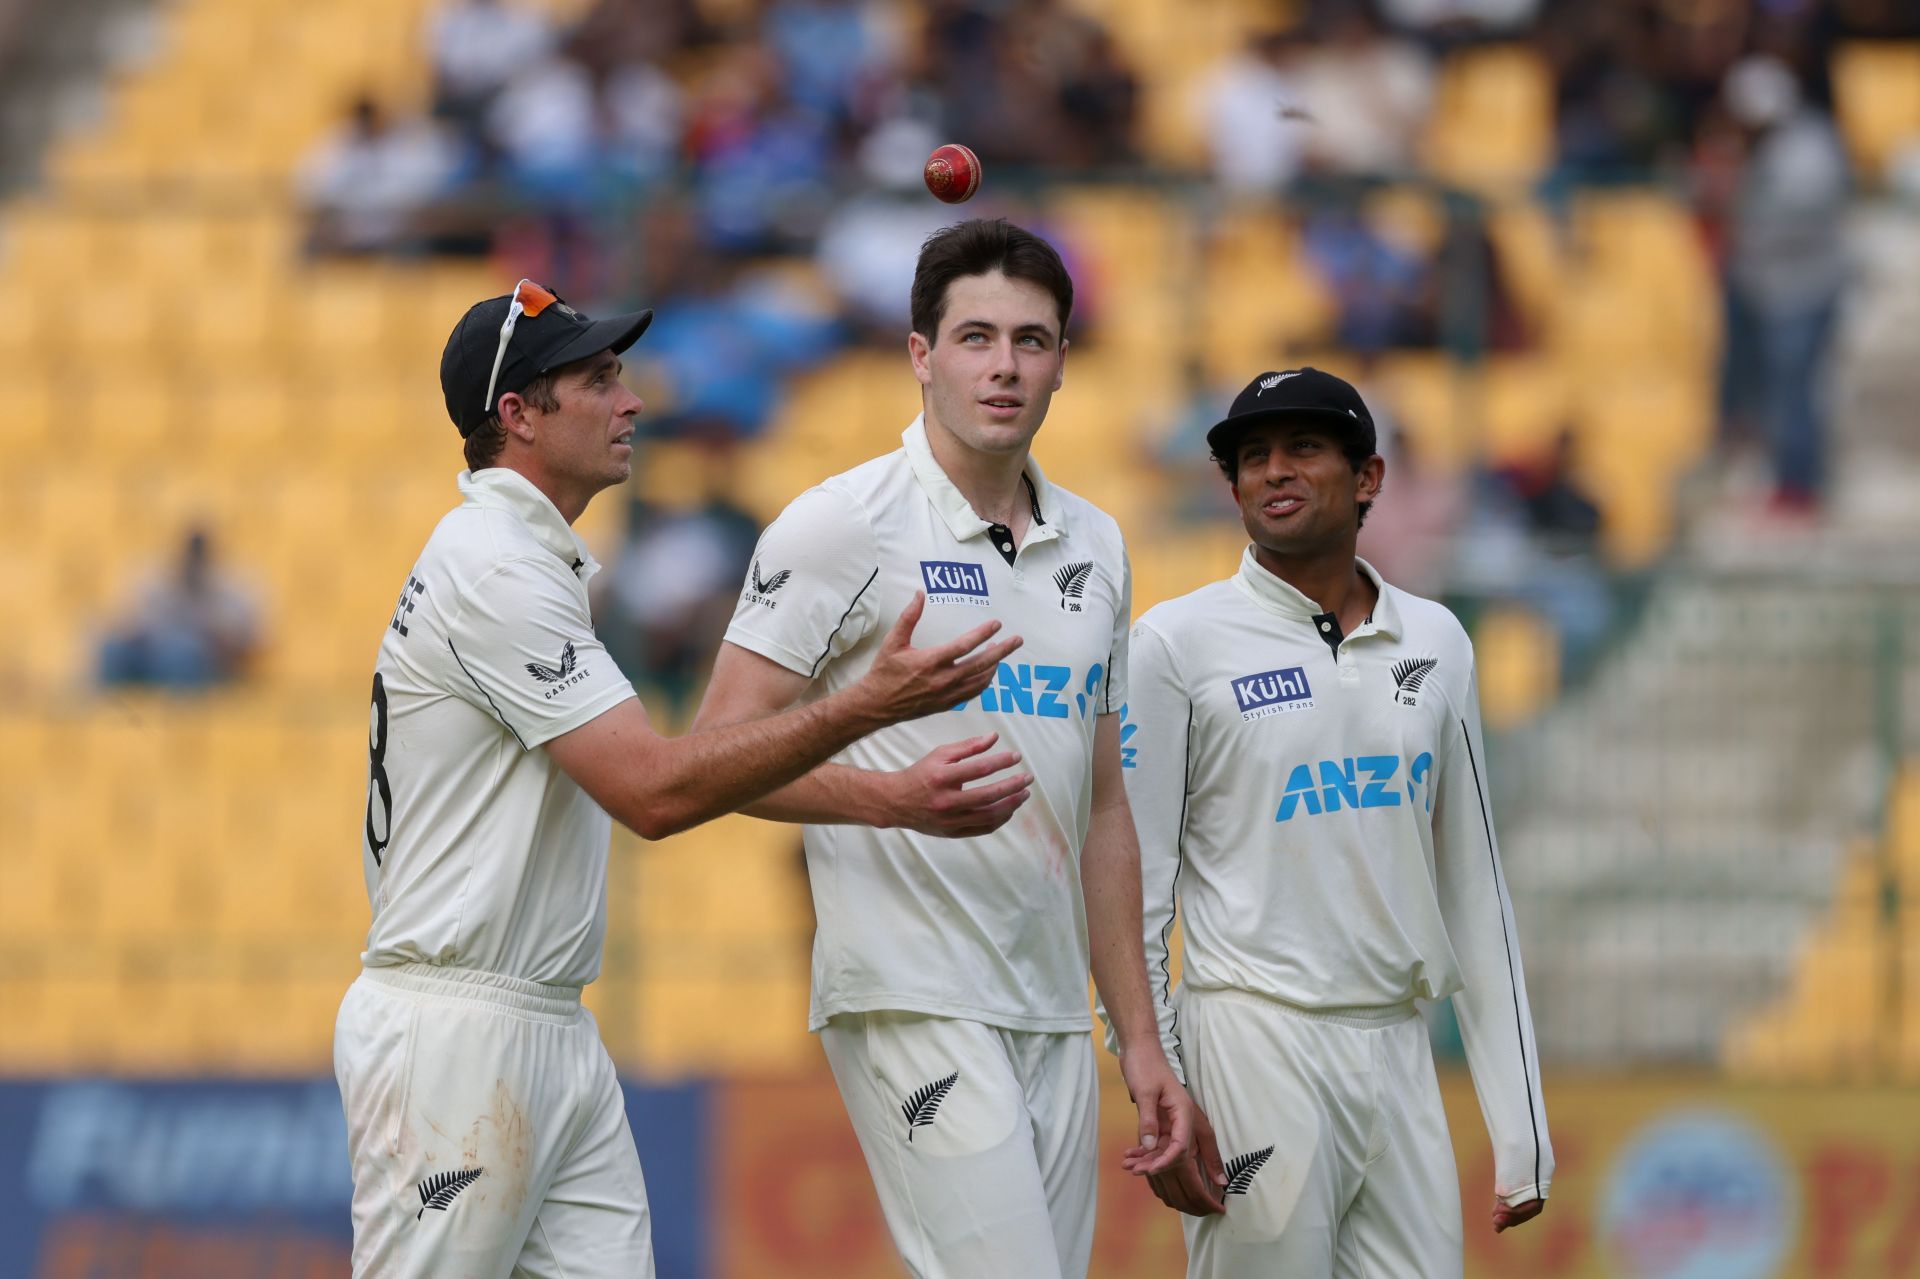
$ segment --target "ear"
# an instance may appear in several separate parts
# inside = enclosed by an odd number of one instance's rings
[[[1064,380],[1064,366],[1067,353],[1070,343],[1063,337],[1060,342],[1059,355],[1055,378],[1051,389],[1056,392],[1060,390]]]
[[[532,415],[538,411],[517,392],[506,392],[499,397],[497,408],[502,425],[510,437],[519,439],[522,443],[532,444],[537,436]]]
[[[930,362],[931,343],[921,334],[916,331],[909,334],[907,345],[914,374],[923,387],[930,386],[932,378]]]
[[[1377,497],[1383,486],[1385,467],[1384,459],[1380,455],[1376,454],[1369,457],[1362,465],[1356,477],[1356,501],[1367,502]]]

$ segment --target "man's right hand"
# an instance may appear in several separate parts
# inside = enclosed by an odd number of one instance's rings
[[[881,725],[897,723],[950,709],[982,692],[995,678],[999,662],[1022,645],[1019,637],[986,643],[1002,627],[998,621],[990,621],[945,644],[928,648],[913,648],[910,638],[925,608],[925,592],[917,592],[884,639],[874,662],[857,686]]]
[[[954,838],[988,834],[1002,826],[1031,795],[1032,773],[1020,772],[975,786],[967,785],[1014,767],[1022,757],[1014,750],[986,754],[998,739],[995,733],[937,747],[905,771],[885,775],[888,791],[889,825],[936,836]]]

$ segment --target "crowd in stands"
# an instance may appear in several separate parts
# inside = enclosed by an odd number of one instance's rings
[[[1768,510],[1789,521],[1817,513],[1824,480],[1820,375],[1846,285],[1839,214],[1857,186],[1834,126],[1829,64],[1841,39],[1920,36],[1920,11],[1900,0],[1311,0],[1284,6],[1198,81],[1190,107],[1210,173],[1167,173],[1142,146],[1143,78],[1094,6],[1063,0],[935,0],[914,9],[864,0],[765,0],[728,7],[724,23],[695,0],[598,0],[569,28],[508,0],[443,0],[421,35],[435,81],[430,110],[403,120],[364,100],[304,169],[315,253],[487,252],[506,259],[500,278],[535,274],[588,305],[640,297],[660,311],[644,352],[671,391],[644,429],[725,451],[765,431],[788,377],[855,343],[899,344],[913,259],[924,236],[957,215],[919,190],[921,163],[936,143],[964,139],[1013,191],[1024,181],[1208,180],[1217,197],[1282,200],[1336,314],[1331,340],[1354,358],[1425,346],[1472,357],[1533,344],[1510,294],[1477,205],[1448,202],[1444,228],[1426,240],[1401,234],[1374,195],[1391,185],[1422,181],[1420,143],[1448,57],[1492,43],[1525,42],[1553,77],[1552,162],[1522,197],[1562,214],[1578,187],[1651,182],[1691,200],[1725,288],[1722,432],[1769,468]],[[1382,542],[1451,542],[1490,510],[1528,542],[1545,609],[1577,652],[1591,637],[1600,570],[1591,496],[1579,494],[1566,443],[1535,467],[1458,478],[1422,464],[1403,435],[1391,489],[1407,495],[1403,519],[1381,510]],[[1418,583],[1442,590],[1455,565],[1429,547],[1401,557]],[[765,265],[778,259],[811,263],[832,304]],[[656,550],[689,536],[685,524],[635,511]],[[1178,478],[1168,486],[1170,512],[1219,509]],[[1467,334],[1446,299],[1464,287],[1482,300]],[[699,535],[710,550],[739,541],[730,512]],[[1194,421],[1205,421],[1219,389],[1194,382]],[[1167,454],[1192,444],[1192,432],[1169,424]],[[1092,291],[1075,333],[1098,328]],[[659,629],[630,606],[637,632]]]

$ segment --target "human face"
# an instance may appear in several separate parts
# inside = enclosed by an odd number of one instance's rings
[[[559,407],[548,413],[526,404],[523,410],[534,427],[533,444],[542,470],[554,485],[584,508],[587,499],[603,489],[626,482],[631,474],[635,417],[645,405],[621,380],[622,362],[611,352],[602,352],[563,368],[553,390]]]
[[[1298,559],[1333,553],[1351,554],[1357,538],[1360,504],[1377,496],[1385,464],[1376,454],[1356,471],[1341,448],[1338,436],[1329,428],[1312,421],[1279,421],[1245,427],[1235,446],[1238,473],[1232,488],[1251,540],[1263,550],[1281,558]]]
[[[928,427],[943,430],[969,449],[982,454],[1024,454],[1044,420],[1051,396],[1062,385],[1066,344],[1061,334],[1056,301],[1043,286],[996,272],[959,278],[948,286],[937,335],[910,334],[909,344],[914,370],[925,391]]]

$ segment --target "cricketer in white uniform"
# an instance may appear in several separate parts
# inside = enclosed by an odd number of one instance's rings
[[[372,686],[364,870],[373,913],[360,976],[345,996],[335,1030],[335,1068],[345,1107],[353,1172],[354,1274],[373,1277],[644,1276],[654,1273],[645,1189],[616,1074],[579,992],[600,970],[611,815],[652,838],[706,820],[790,780],[866,731],[979,694],[1011,648],[1003,642],[959,661],[983,629],[939,649],[907,648],[908,617],[892,629],[871,681],[791,715],[678,740],[661,739],[592,630],[585,585],[598,566],[570,525],[596,491],[627,479],[637,398],[620,383],[618,355],[646,329],[650,312],[594,322],[526,280],[513,294],[474,305],[451,334],[440,374],[450,414],[468,442],[461,505],[441,520],[410,572],[380,646]]]
[[[1051,246],[1006,222],[971,221],[930,237],[916,269],[910,349],[926,411],[902,433],[902,448],[828,480],[795,500],[764,534],[698,722],[726,722],[840,688],[867,669],[881,618],[918,590],[927,593],[926,627],[943,636],[995,615],[1025,641],[1018,661],[1001,663],[996,685],[941,716],[866,737],[805,780],[747,811],[806,824],[804,839],[817,920],[809,1028],[819,1032],[902,1258],[913,1276],[1048,1277],[1085,1275],[1091,1249],[1097,1165],[1097,1094],[1087,987],[1090,966],[1120,1025],[1123,1070],[1141,1110],[1143,1140],[1124,1165],[1141,1173],[1170,1165],[1198,1141],[1197,1120],[1159,1045],[1138,935],[1138,856],[1120,774],[1117,709],[1125,697],[1131,593],[1126,548],[1110,516],[1049,482],[1027,451],[1061,377],[1071,282]],[[934,749],[959,733],[976,733],[974,757],[999,735],[1026,770],[967,790],[953,786],[1014,763],[1012,755],[964,759]],[[947,824],[918,795],[931,785],[969,814]]]
[[[1452,998],[1495,1155],[1494,1225],[1501,1230],[1538,1213],[1554,1169],[1514,921],[1492,829],[1471,642],[1448,609],[1385,584],[1354,552],[1359,523],[1382,483],[1371,418],[1354,388],[1328,373],[1305,369],[1264,374],[1245,389],[1208,440],[1231,479],[1252,541],[1236,575],[1150,609],[1134,628],[1124,767],[1142,845],[1145,939],[1164,1039],[1214,1126],[1228,1170],[1223,1213],[1203,1202],[1191,1168],[1156,1180],[1162,1198],[1184,1210],[1192,1279],[1261,1276],[1438,1279],[1462,1273],[1462,1228],[1456,1170],[1424,1024],[1414,1001]],[[1168,991],[1168,942],[1177,898],[1184,931],[1183,981]]]

